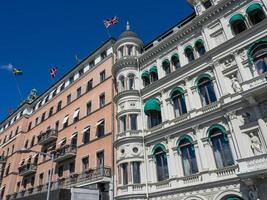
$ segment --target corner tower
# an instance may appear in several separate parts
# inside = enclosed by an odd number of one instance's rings
[[[115,62],[112,70],[114,78],[116,81],[116,91],[117,93],[114,98],[116,123],[114,140],[116,167],[116,185],[114,190],[118,192],[114,196],[120,196],[125,195],[125,188],[128,193],[137,193],[144,195],[145,188],[143,188],[145,181],[145,172],[143,149],[143,139],[141,121],[142,123],[141,111],[139,74],[138,57],[141,53],[143,46],[143,42],[137,35],[137,34],[131,31],[129,23],[127,22],[126,30],[119,37],[117,41],[114,45],[115,58]]]

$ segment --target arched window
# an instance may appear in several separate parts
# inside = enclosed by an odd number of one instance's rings
[[[260,22],[265,19],[266,16],[265,15],[264,11],[262,7],[259,3],[254,3],[248,7],[246,11],[246,12],[248,15],[249,21],[250,21],[252,25],[254,25]]]
[[[185,136],[181,138],[178,144],[178,152],[181,156],[183,167],[185,177],[196,173],[198,172],[198,170],[196,158],[194,146],[192,143],[192,141],[191,137],[187,136]]]
[[[196,49],[199,55],[200,56],[204,55],[206,52],[204,45],[204,43],[202,39],[200,39],[196,41],[195,46]]]
[[[227,197],[226,197],[221,200],[243,200],[243,199],[234,195],[232,195]]]
[[[239,14],[235,14],[237,15],[232,16],[229,22],[231,26],[232,30],[234,33],[236,35],[246,30],[247,28],[245,21],[245,17],[244,19],[243,15]]]
[[[267,72],[267,40],[260,40],[254,44],[249,48],[248,53],[249,60],[254,63],[255,66],[259,74],[262,74]]]
[[[163,145],[159,145],[154,149],[153,154],[156,164],[157,177],[158,181],[163,181],[168,179],[169,178],[168,165],[166,151]]]
[[[173,56],[172,54],[171,61],[172,63],[176,70],[177,69],[181,67],[180,64],[179,58],[178,54],[174,54]]]
[[[161,113],[160,102],[155,98],[151,98],[145,103],[144,110],[145,113],[148,117],[148,127],[151,128],[155,126],[160,124],[162,121],[161,117]]]
[[[124,76],[120,76],[119,80],[120,86],[120,91],[124,91],[125,89],[125,77]]]
[[[194,53],[192,46],[188,45],[185,49],[184,52],[185,50],[185,55],[187,58],[189,63],[190,62],[192,61],[195,60]]]
[[[173,103],[174,113],[175,113],[175,117],[178,117],[188,112],[187,111],[185,100],[184,93],[184,92],[181,88],[177,87],[178,88],[175,88],[171,91],[170,96]]]
[[[158,67],[155,66],[151,67],[149,71],[151,79],[151,82],[154,82],[158,80],[158,75],[157,68]]]
[[[143,81],[143,85],[146,86],[150,84],[149,73],[148,71],[145,71],[143,72],[141,77]]]
[[[169,60],[167,59],[165,59],[162,63],[163,70],[164,70],[166,75],[171,73],[171,69]]]
[[[128,74],[129,89],[130,90],[134,90],[135,88],[135,75],[134,74],[130,74],[129,76]]]
[[[214,89],[212,81],[208,75],[204,75],[203,77],[199,78],[198,82],[197,80],[197,85],[202,101],[203,105],[207,105],[217,101],[217,100]]]
[[[211,143],[215,159],[217,168],[220,169],[224,168],[225,167],[234,165],[234,162],[228,139],[226,131],[221,125],[212,125],[214,126],[210,127],[208,131],[209,135],[209,140]]]

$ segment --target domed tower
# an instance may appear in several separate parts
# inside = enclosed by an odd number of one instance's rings
[[[126,189],[128,194],[136,191],[136,187],[139,187],[140,194],[141,193],[145,192],[145,187],[142,191],[142,185],[144,185],[145,179],[144,180],[145,173],[143,149],[143,140],[141,128],[142,128],[141,123],[142,122],[141,115],[140,90],[139,76],[138,61],[138,57],[141,53],[143,42],[137,35],[137,34],[131,31],[129,23],[127,21],[126,31],[121,34],[114,45],[114,51],[116,55],[115,63],[112,70],[114,78],[116,81],[116,89],[117,93],[114,98],[116,123],[115,130],[115,140],[114,144],[115,150],[115,161],[116,169],[115,167],[116,175],[115,188],[116,192],[115,196],[125,195]]]

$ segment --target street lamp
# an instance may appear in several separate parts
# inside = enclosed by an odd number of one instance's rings
[[[31,152],[46,156],[50,157],[52,162],[51,163],[51,168],[48,179],[48,185],[47,196],[46,200],[49,200],[50,196],[51,184],[52,179],[53,167],[54,158],[54,154],[44,153],[46,152],[41,152],[33,150],[23,148],[19,150],[18,149],[18,153],[29,153]]]

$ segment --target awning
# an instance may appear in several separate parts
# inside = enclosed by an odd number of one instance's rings
[[[65,139],[67,138],[64,138],[57,144],[60,145],[67,140]]]
[[[179,59],[179,55],[176,53],[172,55],[171,58],[172,60],[177,59]]]
[[[39,155],[38,154],[38,153],[35,154],[31,157],[34,158]]]
[[[162,64],[163,66],[168,65],[170,65],[170,61],[168,59],[164,59],[166,60],[163,60]]]
[[[230,24],[232,24],[236,22],[237,21],[241,21],[239,20],[244,21],[244,19],[243,15],[239,14],[235,14],[237,15],[232,16],[229,21]]]
[[[149,78],[149,72],[148,71],[144,71],[141,76],[141,78]]]
[[[90,128],[90,126],[84,128],[83,133],[89,130]]]
[[[154,66],[150,68],[149,73],[157,73],[157,68],[158,67]]]
[[[65,117],[62,123],[65,124],[67,121],[69,117],[68,115],[66,116]]]
[[[3,185],[0,189],[1,192],[5,187],[7,185]]]
[[[159,111],[159,112],[161,111],[160,106],[160,102],[155,98],[151,98],[153,99],[150,99],[146,102],[144,107],[144,111],[147,116],[148,112],[153,110],[155,111]]]
[[[72,135],[69,139],[71,139],[78,135],[78,132],[77,132],[73,134]]]
[[[181,94],[185,93],[184,92],[183,89],[179,87],[175,87],[171,92],[170,94],[170,98],[172,98],[176,96],[176,95],[180,93]]]
[[[95,125],[95,127],[96,127],[101,124],[104,120],[103,118],[102,120],[98,121]]]
[[[202,39],[198,39],[195,43],[195,45],[200,44],[204,44],[204,41]]]
[[[262,6],[258,3],[254,3],[248,7],[246,11],[247,14],[249,14],[256,10],[261,10],[262,8]]]
[[[193,50],[193,47],[191,45],[187,45],[184,49],[184,51],[187,51],[189,48],[189,50]]]
[[[81,109],[76,109],[78,110],[75,110],[73,117],[73,119],[77,117],[78,117],[80,110]]]

